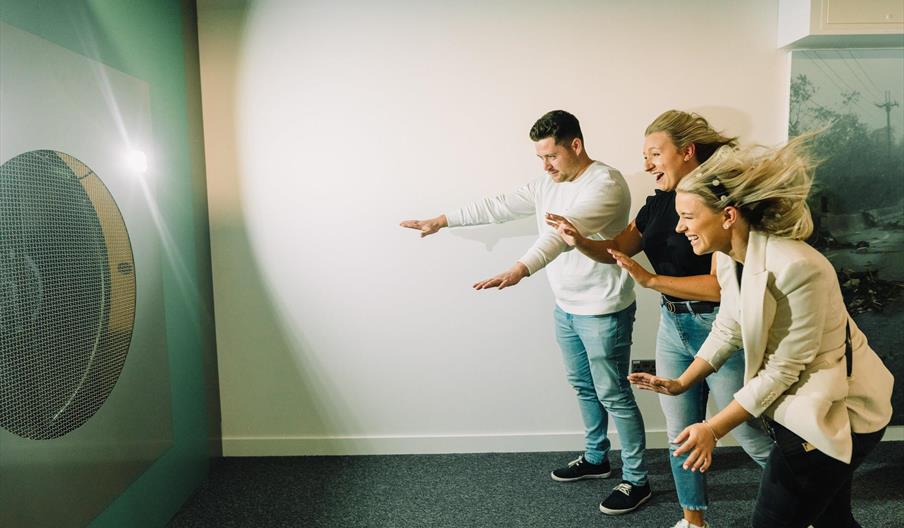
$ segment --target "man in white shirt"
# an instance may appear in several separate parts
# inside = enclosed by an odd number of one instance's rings
[[[617,170],[590,158],[585,149],[578,119],[567,111],[555,110],[544,115],[531,127],[530,136],[546,173],[513,192],[477,201],[461,209],[429,219],[402,221],[400,226],[419,230],[422,237],[435,233],[442,228],[500,223],[535,214],[539,233],[537,240],[511,268],[473,285],[478,290],[513,286],[544,267],[556,300],[555,316],[557,340],[562,351],[569,382],[576,391],[585,429],[586,451],[577,459],[551,473],[553,480],[565,482],[610,476],[608,418],[612,417],[621,440],[622,481],[600,505],[601,512],[614,515],[633,511],[651,496],[644,459],[645,433],[642,417],[627,379],[635,308],[633,282],[627,272],[615,265],[598,263],[570,248],[544,220],[545,212],[564,215],[587,237],[610,240],[623,231],[627,225],[631,200],[627,183]]]

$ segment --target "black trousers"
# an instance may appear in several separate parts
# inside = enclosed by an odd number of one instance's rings
[[[852,434],[853,450],[851,464],[846,464],[814,449],[807,451],[804,447],[805,440],[774,421],[769,421],[776,442],[769,456],[760,485],[751,524],[752,528],[807,528],[810,524],[815,528],[848,528],[861,526],[853,519],[851,511],[851,488],[853,472],[880,441],[886,429],[866,434]]]

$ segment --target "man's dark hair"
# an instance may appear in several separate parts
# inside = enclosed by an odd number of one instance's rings
[[[555,110],[547,113],[535,122],[530,131],[530,136],[531,140],[536,142],[549,137],[553,137],[557,145],[564,145],[571,142],[575,138],[579,138],[583,142],[583,137],[578,120],[574,115],[562,110]]]

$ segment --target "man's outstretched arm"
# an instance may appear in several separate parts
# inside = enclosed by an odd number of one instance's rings
[[[535,214],[535,187],[542,178],[538,178],[512,192],[484,199],[474,202],[463,208],[428,220],[409,220],[399,223],[402,227],[419,230],[422,237],[435,233],[445,227],[471,226],[492,223],[502,223]],[[513,286],[529,275],[529,268],[523,263],[519,261],[509,269],[491,278],[473,284],[474,289],[503,288]]]
[[[479,290],[491,288],[496,288],[501,289],[518,284],[524,278],[530,275],[528,268],[519,261],[509,269],[493,277],[478,282],[473,285],[473,288]],[[401,227],[420,230],[421,234],[421,238],[437,232],[441,229],[448,226],[448,220],[444,214],[434,218],[425,220],[407,220],[400,223]]]

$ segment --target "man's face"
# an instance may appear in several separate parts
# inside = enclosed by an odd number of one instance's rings
[[[553,137],[548,137],[535,142],[536,156],[542,161],[544,169],[555,182],[559,183],[573,180],[581,168],[578,155],[582,146],[580,140],[576,138],[566,145],[558,145]]]

